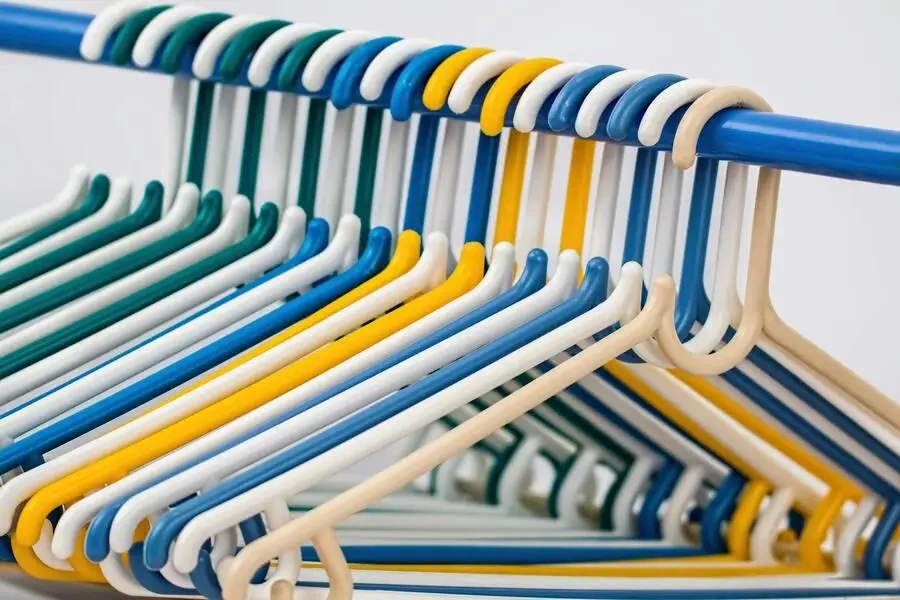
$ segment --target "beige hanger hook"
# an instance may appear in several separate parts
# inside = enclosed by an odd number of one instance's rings
[[[306,540],[315,540],[327,556],[320,556],[331,582],[338,585],[340,594],[345,594],[345,585],[352,580],[347,561],[334,555],[341,550],[328,534],[334,526],[408,484],[527,412],[642,341],[649,339],[658,328],[665,314],[673,310],[676,287],[671,277],[665,276],[654,281],[647,303],[636,318],[612,334],[501,400],[487,409],[367,480],[248,545],[231,562],[223,577],[223,592],[225,600],[242,600],[247,592],[250,580],[257,568],[288,549],[297,548]],[[351,596],[330,594],[328,598],[341,599]]]
[[[762,335],[765,313],[768,302],[775,220],[780,180],[780,170],[763,167],[759,172],[755,209],[750,244],[750,257],[747,274],[745,307],[734,337],[723,347],[710,355],[699,355],[685,348],[675,331],[674,312],[666,315],[657,336],[657,341],[668,358],[677,368],[700,375],[715,375],[731,369],[743,360]],[[695,101],[685,114],[676,132],[672,158],[677,166],[686,170],[695,162],[697,142],[703,127],[717,112],[730,107],[745,107],[763,111],[772,111],[770,105],[755,92],[739,86],[727,86],[712,90]]]
[[[775,203],[777,199],[778,176],[765,168],[760,170],[760,177],[748,275],[746,306],[740,307],[743,314],[740,320],[745,329],[745,341],[737,344],[737,335],[728,346],[735,348],[727,358],[733,358],[746,347],[761,319],[763,326],[762,332],[788,354],[807,366],[820,377],[832,384],[857,403],[867,408],[895,428],[900,429],[900,411],[896,402],[881,392],[850,369],[796,331],[780,318],[772,304],[768,283],[771,260],[772,231],[766,223],[766,238],[760,241],[756,248],[759,252],[755,255],[753,244],[757,239],[762,184],[776,188],[771,206],[764,206],[766,219],[774,223]],[[688,168],[694,163],[696,146],[702,126],[714,112],[730,106],[729,101],[758,110],[771,110],[768,104],[756,95],[739,88],[730,87],[709,92],[692,105],[681,122],[677,131],[674,146],[673,159],[680,168]],[[660,335],[660,344],[684,360],[676,366],[702,374],[713,374],[721,364],[702,363],[710,366],[698,371],[698,360],[705,361],[707,357],[687,356],[676,347],[674,332],[667,326]],[[739,334],[742,326],[736,325]]]

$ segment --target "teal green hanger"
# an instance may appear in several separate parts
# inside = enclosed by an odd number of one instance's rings
[[[0,292],[4,292],[43,274],[137,231],[157,221],[161,217],[162,199],[159,195],[146,195],[136,210],[130,215],[82,238],[0,275]],[[107,176],[99,175],[93,179],[91,193],[107,194],[110,185]],[[102,191],[95,190],[102,186]]]
[[[102,208],[108,197],[109,186],[107,184],[102,190],[96,187],[96,194],[94,185],[92,182],[91,193],[87,194],[82,204],[72,212],[14,241],[0,249],[0,260],[7,258],[71,226],[92,215]]]
[[[354,213],[360,218],[361,228],[360,251],[365,247],[369,231],[371,227],[371,218],[380,142],[384,110],[369,107],[366,111],[356,192],[354,203]]]
[[[307,129],[302,154],[301,175],[298,193],[298,204],[310,219],[314,213],[319,169],[327,105],[327,101],[322,99],[310,99],[307,117]],[[312,33],[295,44],[285,57],[278,77],[277,88],[283,92],[292,93],[296,90],[302,73],[310,57],[320,45],[343,30],[339,29],[329,29]]]

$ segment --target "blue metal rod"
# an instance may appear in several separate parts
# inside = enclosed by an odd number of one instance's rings
[[[900,181],[900,132],[740,109],[730,109],[720,113],[707,124],[699,140],[698,153],[702,156],[719,160],[734,161],[843,178],[899,185]],[[0,49],[80,61],[79,47],[82,36],[93,15],[29,7],[0,2]],[[483,98],[481,94],[466,113],[458,116],[445,109],[432,113],[419,104],[415,112],[435,114],[442,117],[477,122]],[[669,119],[660,142],[653,148],[660,150],[671,150],[675,130],[683,110]],[[331,90],[330,81],[323,90],[314,94],[298,87],[296,93],[312,97],[328,98]],[[190,66],[194,53],[192,48],[177,74],[191,78]],[[389,88],[382,97],[365,105],[389,109]],[[636,126],[619,143],[638,146]],[[538,118],[537,131],[550,132],[545,114]],[[605,123],[601,123],[594,140],[607,141]],[[250,86],[243,72],[235,85]],[[507,115],[507,126],[512,125],[513,103]],[[147,71],[160,72],[159,65],[152,65]],[[99,64],[113,65],[105,57]],[[565,131],[562,135],[574,135],[574,131]],[[216,75],[211,81],[220,82]],[[124,68],[138,68],[127,64]]]

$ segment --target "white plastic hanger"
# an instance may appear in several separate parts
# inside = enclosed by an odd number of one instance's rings
[[[118,178],[112,182],[108,198],[102,207],[91,215],[34,244],[27,247],[0,261],[0,273],[8,271],[38,258],[43,255],[65,246],[102,228],[121,219],[129,214],[131,202],[131,184],[126,178]]]
[[[90,181],[90,173],[85,165],[77,165],[71,169],[65,183],[62,188],[52,201],[44,203],[30,211],[12,217],[0,223],[0,244],[6,244],[51,222],[72,211],[85,197]]]

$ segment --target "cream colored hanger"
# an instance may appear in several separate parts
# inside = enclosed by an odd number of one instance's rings
[[[350,569],[342,555],[333,532],[334,525],[367,507],[477,442],[641,342],[650,339],[654,333],[670,331],[680,345],[674,330],[675,281],[664,275],[653,282],[647,303],[633,321],[451,431],[356,487],[249,545],[224,569],[223,588],[225,600],[244,599],[250,578],[259,565],[310,539],[323,559],[329,574],[337,584],[330,594],[330,598],[349,598]],[[768,111],[768,105],[756,94],[743,88],[725,86],[704,95],[689,109],[679,128],[674,155],[680,165],[691,165],[700,128],[712,115],[729,106],[759,106]],[[748,297],[757,298],[761,293],[752,286],[768,282],[774,210],[777,203],[779,172],[764,167],[760,172],[749,271],[758,275],[748,278]],[[511,372],[519,372],[531,362],[556,348],[561,352],[590,333],[585,327],[595,309],[491,365],[496,377]],[[760,327],[750,319],[737,336],[739,345],[757,337]],[[427,400],[435,402],[468,386],[478,372]],[[730,345],[713,357],[715,366],[733,359],[742,346]],[[351,444],[364,437],[377,437],[382,429],[395,426],[391,419],[357,437]],[[284,597],[286,586],[280,583],[272,589],[273,597]],[[623,271],[623,281],[629,276]],[[706,362],[700,368],[710,368]]]

